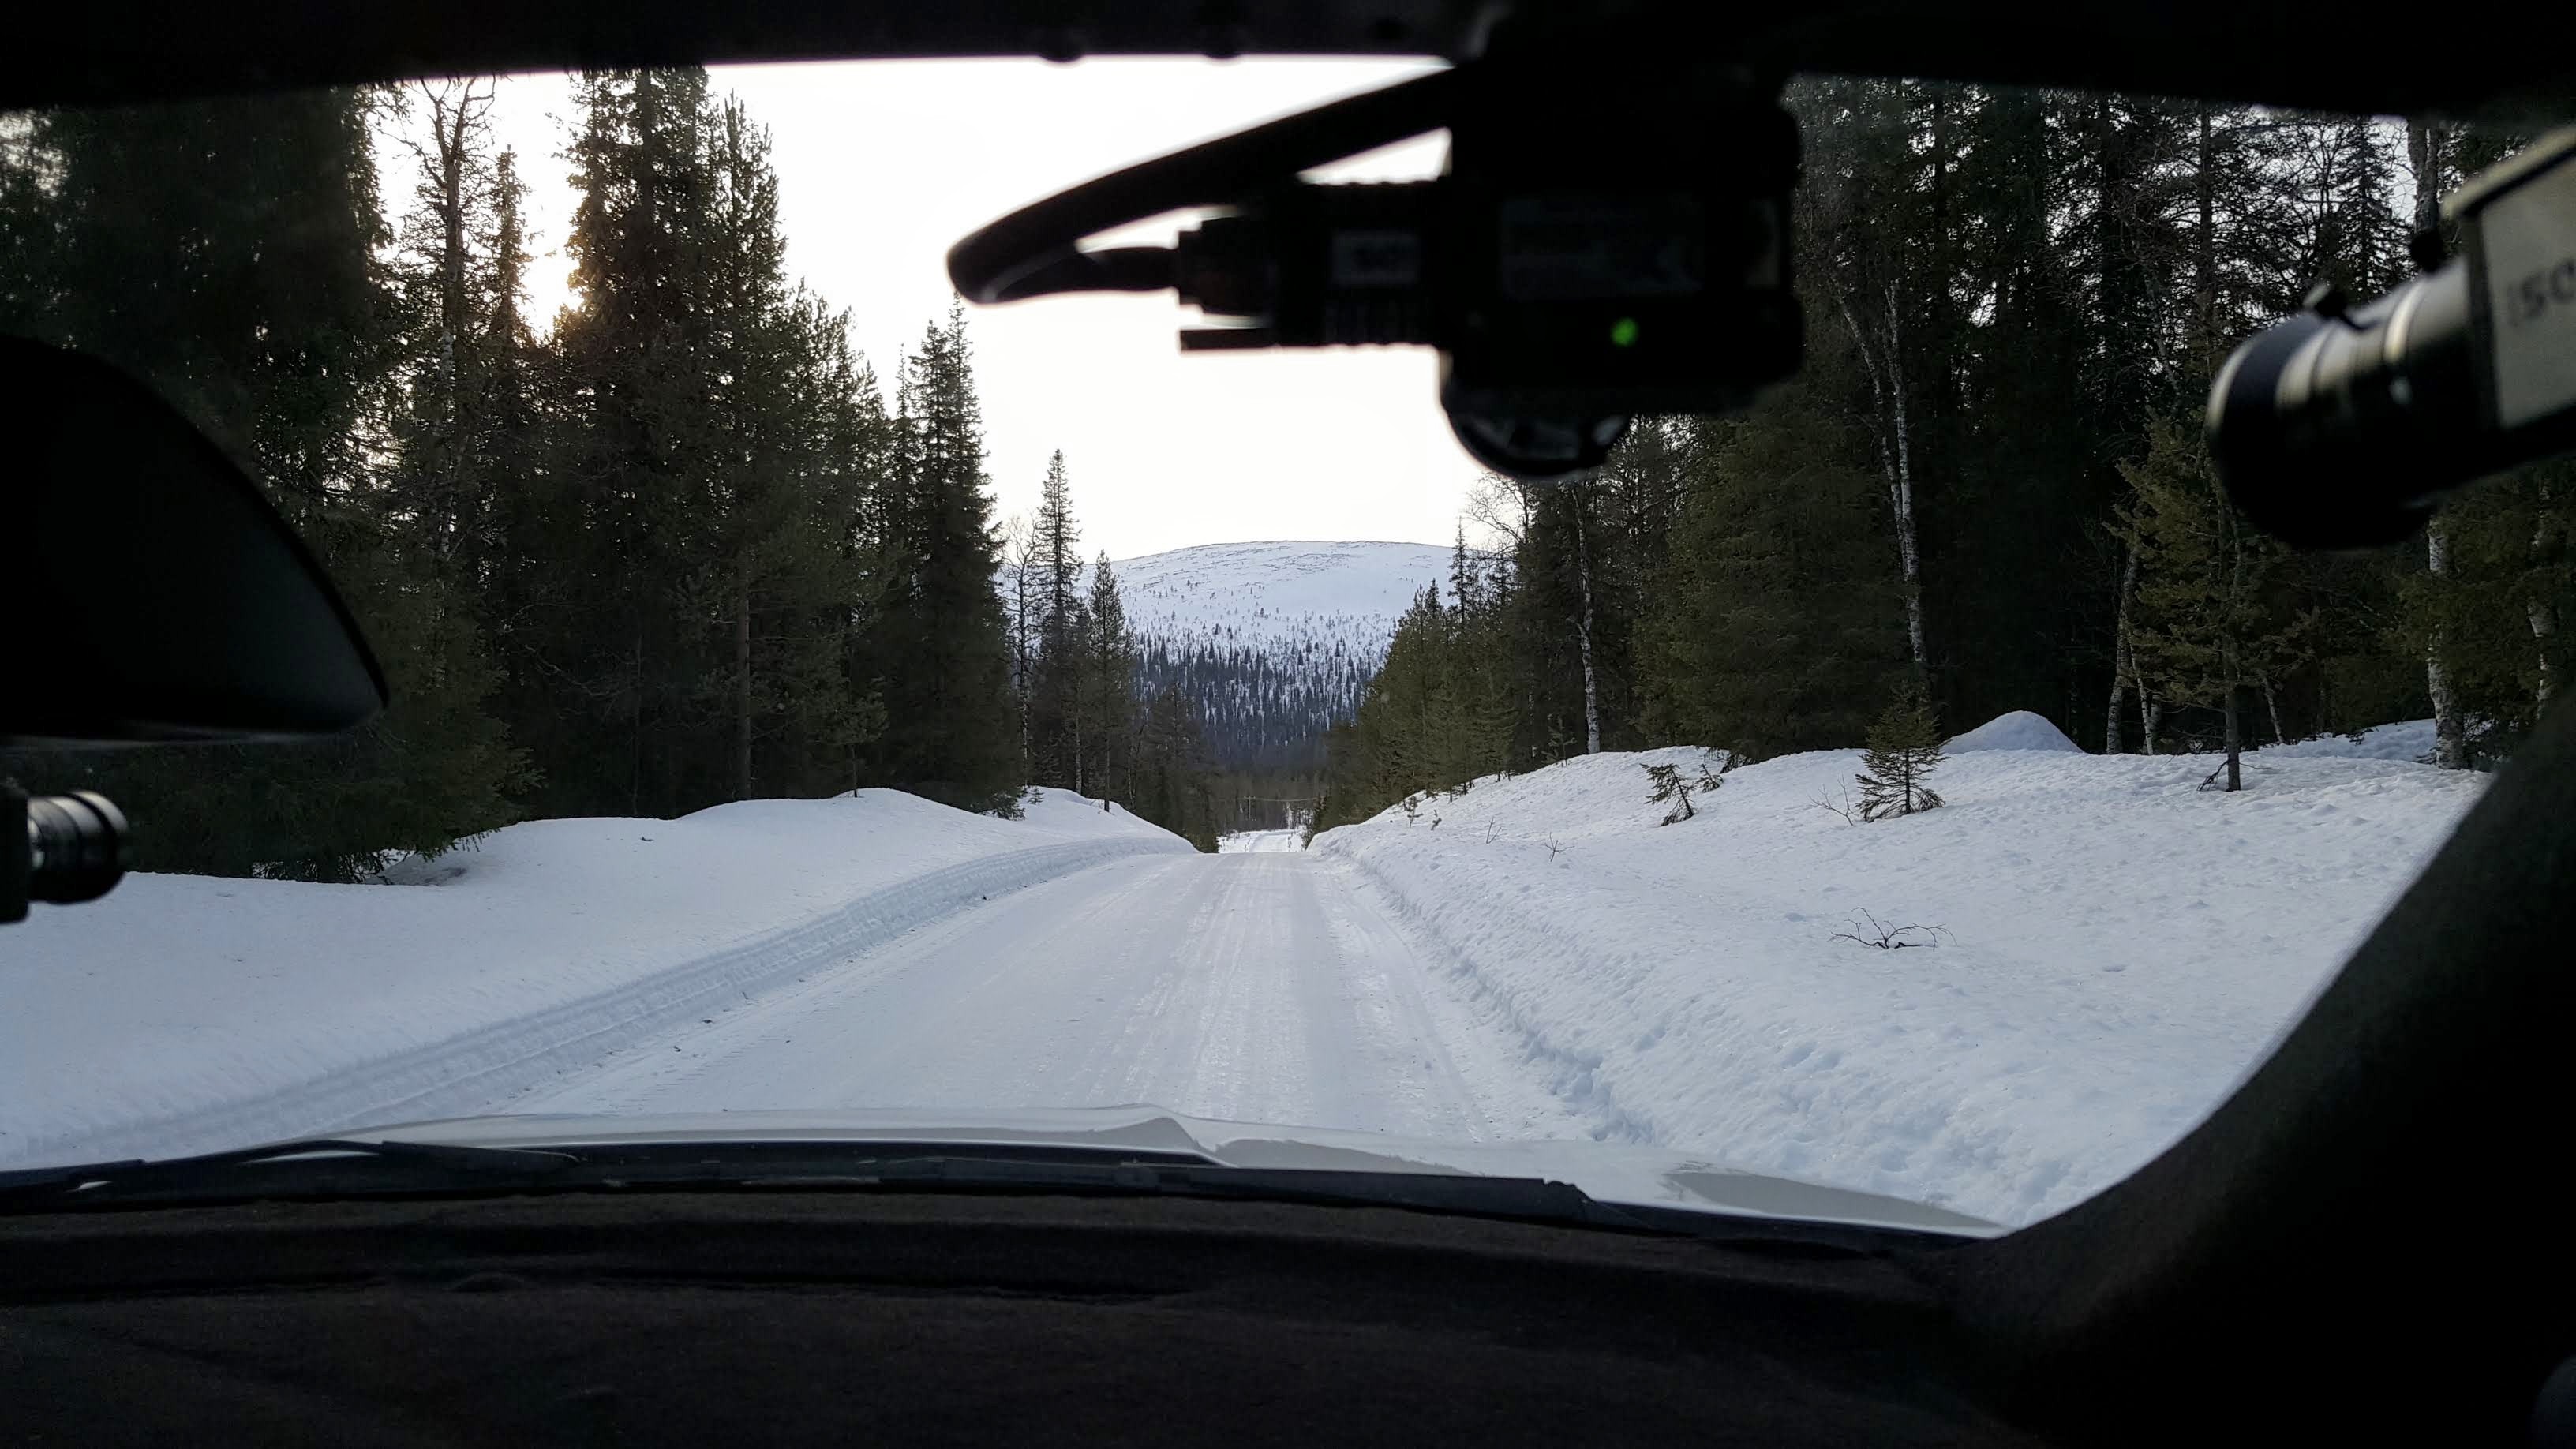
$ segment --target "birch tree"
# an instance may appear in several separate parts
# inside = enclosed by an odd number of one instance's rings
[[[1919,547],[1915,523],[1912,443],[1903,360],[1903,332],[1896,284],[1892,277],[1881,281],[1872,300],[1872,325],[1866,327],[1852,303],[1850,290],[1836,280],[1835,298],[1871,392],[1873,429],[1896,546],[1905,629],[1913,666],[1919,678],[1927,673]]]

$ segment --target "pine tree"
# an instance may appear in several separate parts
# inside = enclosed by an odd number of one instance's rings
[[[661,814],[712,803],[730,772],[705,748],[718,706],[710,685],[729,676],[730,649],[713,628],[720,589],[709,578],[723,446],[707,402],[723,393],[712,341],[717,181],[708,143],[713,118],[703,71],[594,72],[576,84],[579,115],[567,151],[578,196],[566,244],[581,305],[562,314],[555,331],[552,465],[526,505],[530,552],[549,566],[528,609],[521,659],[546,678],[530,679],[531,715],[515,720],[547,768],[549,814]]]
[[[2245,522],[2215,483],[2195,425],[2163,419],[2150,428],[2147,453],[2122,467],[2134,491],[2119,517],[2140,562],[2132,645],[2141,674],[2164,699],[2219,708],[2222,712],[2225,790],[2240,790],[2244,690],[2266,688],[2305,659],[2313,614],[2297,610],[2275,577],[2288,554]]]
[[[946,322],[929,325],[919,350],[904,360],[897,416],[898,451],[893,470],[885,544],[885,613],[871,672],[885,683],[887,729],[873,747],[876,777],[945,803],[981,810],[1012,809],[1023,783],[1010,703],[1008,634],[994,577],[999,565],[983,468],[981,406],[974,389],[962,305],[953,305]]]
[[[1011,656],[1012,707],[1019,732],[1023,774],[1037,781],[1032,713],[1036,666],[1040,653],[1044,612],[1035,529],[1027,515],[1013,514],[1003,524],[1001,550],[1006,619]]]
[[[1036,653],[1031,665],[1030,716],[1032,778],[1038,783],[1081,791],[1087,787],[1082,767],[1087,758],[1084,738],[1087,629],[1080,590],[1083,561],[1078,548],[1080,533],[1073,516],[1063,453],[1053,453],[1032,527],[1031,553],[1038,575],[1039,611]]]
[[[2576,499],[2576,466],[2562,461],[2529,467],[2464,492],[2443,507],[2440,520],[2446,567],[2412,574],[2400,588],[2401,615],[2387,642],[2407,655],[2438,660],[2457,738],[2458,764],[2487,764],[2509,754],[2562,690],[2565,666],[2556,622],[2576,606],[2576,564],[2567,550],[2567,500]]]
[[[1938,808],[1945,802],[1927,784],[1928,775],[1942,762],[1938,727],[1927,694],[1918,682],[1907,681],[1871,726],[1857,783],[1860,790],[1859,814],[1864,821],[1874,821]]]
[[[1202,733],[1186,699],[1169,689],[1157,692],[1147,703],[1138,737],[1132,788],[1133,809],[1138,816],[1183,836],[1205,852],[1217,848],[1210,763]]]
[[[1082,637],[1079,644],[1078,733],[1087,754],[1080,771],[1091,792],[1105,802],[1123,797],[1128,767],[1135,756],[1136,650],[1112,564],[1104,550],[1093,564],[1089,598],[1081,613]]]
[[[1743,419],[1696,424],[1701,437],[1668,561],[1654,581],[1642,668],[1649,711],[1667,742],[1705,744],[1751,760],[1785,752],[1850,745],[1869,723],[1851,702],[1869,696],[1892,665],[1909,659],[1896,580],[1871,521],[1880,490],[1850,429],[1809,415],[1809,384],[1792,383],[1770,404]]]
[[[422,373],[413,292],[400,278],[374,177],[369,128],[380,98],[354,90],[330,90],[142,108],[61,112],[26,130],[27,158],[47,179],[35,193],[10,192],[10,206],[41,208],[32,245],[12,251],[25,272],[6,287],[23,312],[0,323],[102,355],[146,378],[242,462],[348,596],[386,667],[396,701],[384,718],[348,736],[304,745],[143,752],[86,760],[61,779],[123,795],[144,830],[137,860],[144,868],[345,880],[373,871],[385,850],[433,852],[509,818],[522,760],[481,708],[493,679],[461,584],[444,571],[454,518],[403,484],[416,454],[403,395]]]
[[[1707,759],[1695,770],[1686,774],[1678,764],[1660,763],[1643,766],[1650,780],[1650,803],[1670,803],[1672,807],[1658,824],[1668,826],[1692,819],[1697,813],[1691,797],[1696,793],[1715,791],[1723,785],[1723,775]]]

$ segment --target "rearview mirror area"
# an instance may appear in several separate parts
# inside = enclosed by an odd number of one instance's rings
[[[9,542],[13,624],[0,655],[0,744],[301,738],[344,731],[374,716],[388,700],[382,671],[328,575],[245,473],[168,403],[137,381],[97,359],[25,339],[0,337],[0,514]]]

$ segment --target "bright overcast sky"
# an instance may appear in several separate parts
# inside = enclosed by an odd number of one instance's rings
[[[1041,300],[969,311],[968,329],[986,421],[988,465],[1002,515],[1031,510],[1051,451],[1064,450],[1086,548],[1125,558],[1195,543],[1275,539],[1448,540],[1478,467],[1458,449],[1436,404],[1434,355],[1416,348],[1180,356],[1174,331],[1192,315],[1163,293]],[[1389,61],[1107,61],[1058,66],[1033,61],[879,62],[718,69],[714,74],[772,134],[790,271],[851,316],[853,333],[891,395],[897,358],[950,303],[944,253],[964,233],[1040,196],[1134,161],[1338,96],[1389,84],[1423,68]],[[497,123],[532,187],[537,315],[552,316],[569,269],[561,253],[570,205],[562,138],[572,107],[566,78],[530,75],[503,84]],[[1431,137],[1331,173],[1337,179],[1430,174],[1443,144]]]

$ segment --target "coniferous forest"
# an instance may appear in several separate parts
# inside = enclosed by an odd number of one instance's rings
[[[314,745],[166,748],[16,761],[13,769],[54,789],[95,784],[130,802],[144,869],[362,879],[392,850],[431,851],[526,816],[675,815],[730,800],[894,786],[974,810],[1015,811],[1025,784],[1079,786],[1210,844],[1203,746],[1175,702],[1134,699],[1134,663],[1106,572],[1086,599],[1048,598],[1034,652],[1005,615],[970,342],[960,309],[933,320],[884,378],[850,347],[844,316],[789,275],[766,132],[696,69],[581,76],[560,156],[520,157],[495,145],[490,82],[453,82],[0,117],[0,329],[83,348],[145,376],[244,463],[340,582],[385,666],[396,703],[355,736]],[[578,302],[553,318],[528,314],[525,177],[568,169],[578,199],[566,241]]]
[[[1945,731],[2033,709],[2090,749],[2202,753],[2431,715],[2442,765],[2490,764],[2528,730],[2564,669],[2556,622],[2576,601],[2565,526],[2576,469],[2548,464],[2460,495],[2422,539],[2374,554],[2292,555],[2245,525],[2211,479],[2197,410],[2228,349],[2329,278],[2360,299],[2396,283],[2440,195],[2518,144],[2473,130],[2130,97],[1828,78],[1792,87],[1807,146],[1793,263],[1809,335],[1804,372],[1744,417],[1642,419],[1601,476],[1573,487],[1485,486],[1444,586],[1418,599],[1358,700],[1290,660],[1176,658],[1131,631],[1106,556],[1083,548],[1070,461],[1057,459],[1037,514],[1013,531],[992,517],[971,337],[954,308],[880,372],[850,346],[843,316],[790,275],[766,133],[700,71],[584,75],[559,156],[514,156],[495,143],[489,83],[453,82],[0,117],[0,329],[80,346],[149,378],[244,463],[341,582],[389,673],[396,705],[365,731],[319,745],[160,749],[10,762],[46,790],[96,784],[131,804],[146,868],[346,880],[526,816],[677,814],[736,799],[894,786],[972,809],[1012,811],[1029,783],[1104,797],[1206,844],[1251,802],[1323,795],[1318,824],[1361,818],[1410,794],[1588,751],[1691,742],[1744,758],[1858,744],[1892,699],[1919,689]],[[532,316],[521,205],[530,176],[571,174],[574,307]],[[1244,723],[1306,689],[1324,746]]]
[[[2087,749],[2203,753],[2211,789],[2235,788],[2237,749],[2402,719],[2435,718],[2438,764],[2477,768],[2504,757],[2547,704],[2566,666],[2556,625],[2576,601],[2566,533],[2576,464],[2544,464],[2458,495],[2417,541],[2373,553],[2290,554],[2246,524],[2215,484],[2199,432],[2209,382],[2236,342],[2295,310],[2320,279],[2364,300],[2404,279],[2411,235],[2438,220],[2438,197],[2514,149],[2519,139],[2461,129],[2178,101],[1873,80],[1804,79],[1790,89],[1807,147],[1793,271],[1808,324],[1802,374],[1742,418],[1642,420],[1591,487],[1521,488],[1493,479],[1470,513],[1495,548],[1458,551],[1450,587],[1419,598],[1352,720],[1334,729],[1320,827],[1363,818],[1410,795],[1589,751],[1700,743],[1742,760],[1859,743],[1892,698],[1921,687],[1948,732],[2018,709],[2040,712]]]

